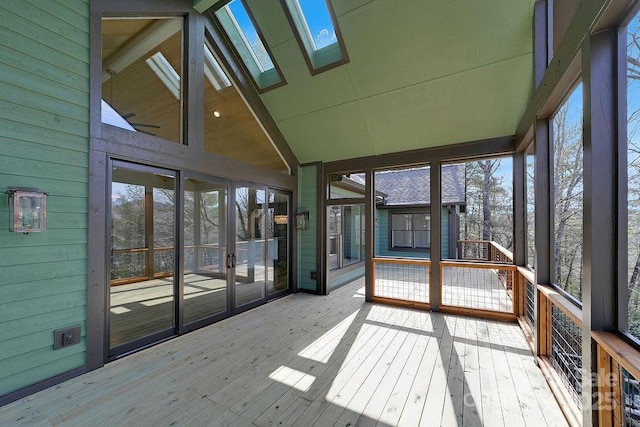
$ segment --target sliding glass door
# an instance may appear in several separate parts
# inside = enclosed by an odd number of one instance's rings
[[[175,251],[176,197],[175,174],[171,171],[113,161],[111,187],[111,259],[109,285],[109,338],[110,354],[117,354],[173,334],[175,327]]]
[[[108,285],[108,357],[113,358],[165,338],[192,330],[258,305],[290,290],[290,195],[255,185],[235,183],[229,180],[188,172],[179,180],[177,172],[113,160],[111,170],[110,219],[110,239],[109,248],[111,256]]]
[[[188,324],[228,312],[227,253],[228,230],[227,223],[227,183],[206,177],[190,178],[185,179],[184,202],[184,241],[183,260],[184,264],[183,283],[184,294],[183,311],[183,323]]]

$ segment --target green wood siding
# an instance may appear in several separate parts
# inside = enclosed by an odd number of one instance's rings
[[[332,289],[352,281],[361,277],[365,275],[365,269],[364,264],[362,267],[346,272],[339,270],[329,273],[329,288]]]
[[[68,0],[64,2],[5,0],[0,3],[0,329],[0,395],[4,394],[84,365],[86,357],[85,339],[87,300],[87,251],[89,112],[89,0]],[[47,230],[43,233],[20,234],[8,232],[9,217],[6,190],[10,186],[35,187],[48,192],[47,207]],[[81,324],[83,338],[80,344],[53,351],[53,331],[58,328]]]
[[[315,291],[317,288],[317,281],[309,278],[312,271],[316,271],[317,261],[316,244],[318,236],[317,223],[316,223],[319,212],[317,205],[317,165],[299,167],[298,182],[299,194],[297,212],[303,212],[308,211],[310,214],[307,230],[298,230],[298,257],[299,261],[298,276],[298,288]]]
[[[449,259],[449,246],[450,248],[449,241],[449,215],[448,208],[443,207],[441,213],[441,235],[442,239],[441,252],[442,259]]]

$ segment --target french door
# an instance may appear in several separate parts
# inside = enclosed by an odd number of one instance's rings
[[[177,172],[113,160],[111,169],[110,218],[110,271],[108,281],[107,358],[113,358],[169,337],[193,330],[258,305],[289,291],[290,287],[290,194],[253,184],[241,183],[201,174],[185,172],[179,178]]]

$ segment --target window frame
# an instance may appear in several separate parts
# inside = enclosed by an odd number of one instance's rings
[[[429,207],[424,208],[394,209],[389,209],[388,222],[388,250],[396,252],[423,252],[431,250],[431,242],[430,238],[431,226],[431,211]],[[393,227],[393,215],[411,215],[411,219],[412,247],[394,246],[393,235],[394,230]],[[416,247],[415,231],[416,232],[414,219],[416,215],[427,215],[429,218],[429,227],[427,230],[428,242],[428,246],[424,247]]]
[[[332,69],[350,62],[343,36],[338,24],[337,16],[330,0],[324,0],[328,13],[333,25],[336,40],[337,41],[319,49],[310,48],[309,43],[315,47],[315,44],[308,33],[308,24],[298,0],[280,0],[281,5],[299,47],[302,53],[310,73],[313,76]],[[303,31],[296,22],[301,21],[307,31]],[[296,10],[292,10],[291,3],[297,4]]]
[[[210,9],[206,12],[218,28],[220,32],[226,40],[227,44],[233,51],[235,55],[243,65],[248,75],[251,75],[254,86],[258,93],[262,94],[287,84],[285,77],[270,48],[251,10],[248,6],[246,0],[237,0],[242,6],[256,31],[257,36],[274,67],[263,71],[251,47],[247,45],[243,46],[249,53],[252,58],[252,64],[247,64],[245,57],[241,52],[224,25],[218,16],[218,12],[222,10],[234,0],[225,0]],[[246,41],[246,37],[243,31],[236,27],[235,34]],[[226,12],[235,23],[235,17],[231,12]]]

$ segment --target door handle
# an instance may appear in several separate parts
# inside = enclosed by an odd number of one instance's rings
[[[232,255],[232,267],[235,268],[236,266],[236,255],[234,252]]]
[[[229,254],[227,256],[227,261],[226,266],[228,269],[231,268],[231,256],[233,255]]]

